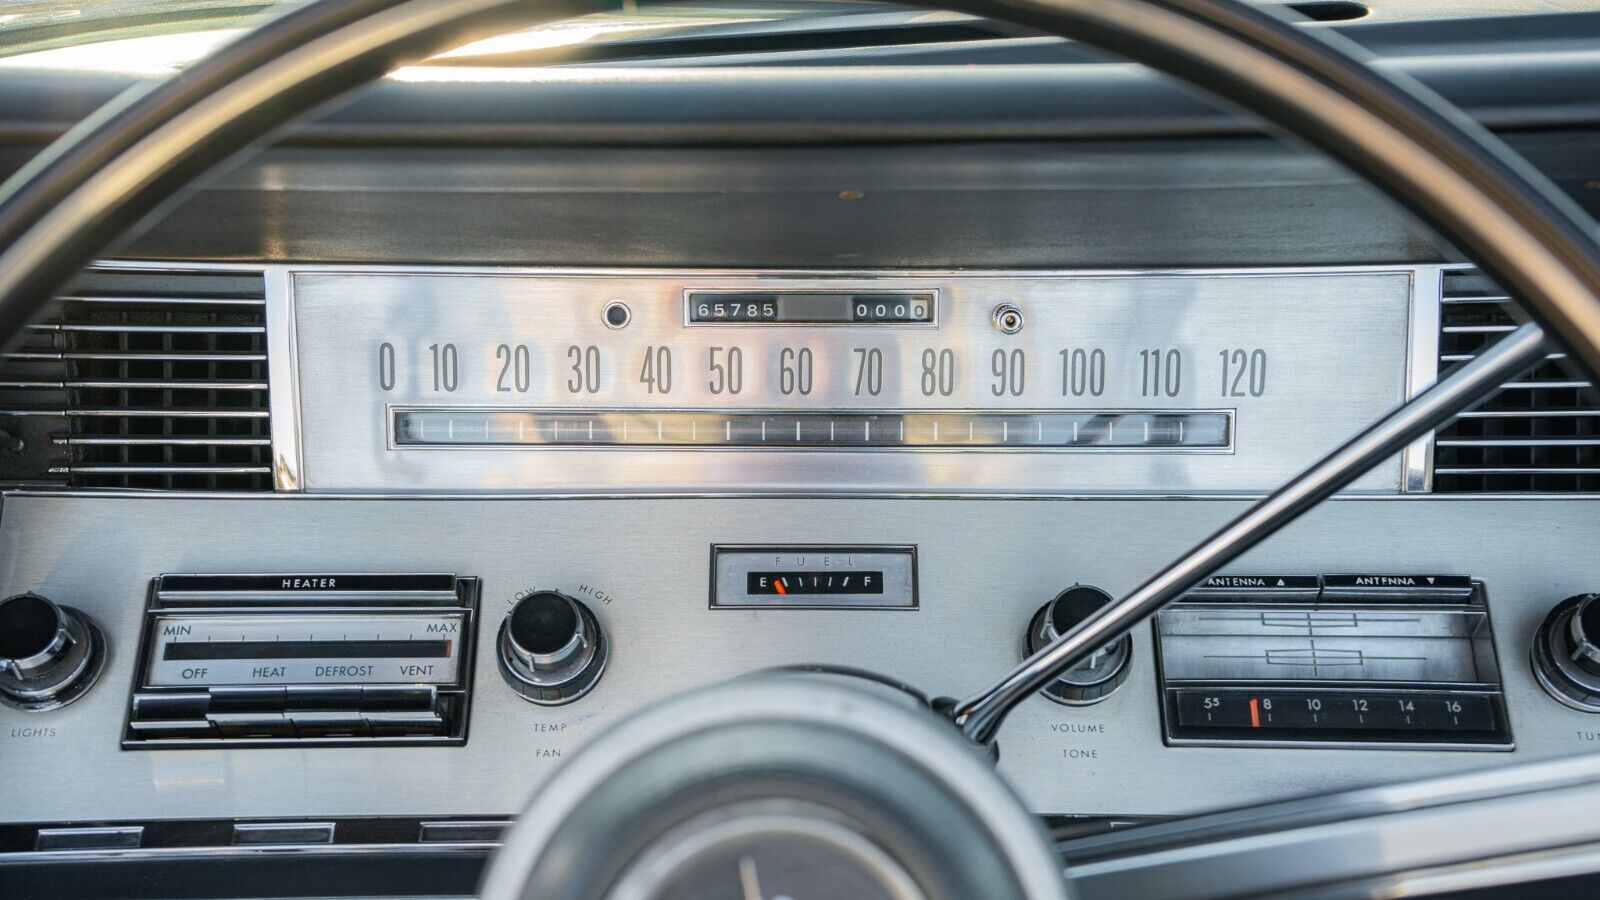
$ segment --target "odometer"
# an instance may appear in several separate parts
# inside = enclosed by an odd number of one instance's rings
[[[938,306],[937,293],[932,291],[904,292],[883,291],[867,292],[786,291],[778,292],[723,292],[691,291],[686,294],[686,323],[692,325],[724,324],[819,325],[850,324],[897,325],[935,325]]]

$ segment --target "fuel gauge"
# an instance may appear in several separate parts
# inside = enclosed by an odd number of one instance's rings
[[[883,572],[870,570],[824,571],[803,571],[754,571],[747,573],[747,594],[785,596],[875,594],[883,594]]]
[[[914,546],[713,546],[712,608],[786,607],[791,608],[915,608],[917,604]]]

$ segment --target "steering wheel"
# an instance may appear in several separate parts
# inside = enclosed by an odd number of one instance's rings
[[[1143,583],[984,689],[961,700],[932,701],[857,672],[772,671],[688,694],[634,716],[600,736],[553,777],[507,839],[482,887],[487,897],[765,897],[804,889],[817,895],[895,898],[1065,897],[1071,893],[1044,833],[991,767],[992,738],[1008,711],[1061,673],[1422,434],[1485,396],[1548,352],[1546,332],[1591,376],[1600,375],[1600,249],[1587,216],[1509,149],[1422,87],[1366,66],[1364,53],[1327,33],[1313,34],[1239,0],[948,0],[937,5],[1080,40],[1196,84],[1319,149],[1395,199],[1517,297],[1535,320],[1342,446]],[[64,136],[0,188],[0,330],[10,341],[70,277],[113,244],[169,207],[186,187],[297,118],[394,68],[482,36],[593,11],[595,4],[567,0],[318,0],[273,21],[167,81],[132,89]]]

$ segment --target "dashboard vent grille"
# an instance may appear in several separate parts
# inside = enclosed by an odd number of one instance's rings
[[[264,281],[260,272],[96,270],[84,273],[0,366],[0,484],[103,489],[222,491],[271,491],[271,443],[268,398]]]
[[[1434,491],[1439,492],[1508,493],[1523,492],[1600,493],[1600,408],[1590,383],[1571,373],[1563,354],[1555,353],[1526,375],[1505,385],[1500,393],[1437,432],[1435,442]],[[1443,278],[1439,367],[1441,376],[1477,355],[1516,328],[1513,300],[1477,270],[1446,270]]]

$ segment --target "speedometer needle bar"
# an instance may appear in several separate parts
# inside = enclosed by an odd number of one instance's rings
[[[1532,322],[1521,327],[1462,368],[1397,409],[1262,500],[1127,595],[1102,607],[1079,625],[1021,663],[991,687],[956,703],[949,711],[963,732],[980,743],[990,742],[1011,709],[1100,648],[1128,633],[1136,624],[1178,598],[1215,572],[1425,433],[1494,392],[1501,385],[1543,359],[1548,349],[1543,331]]]

